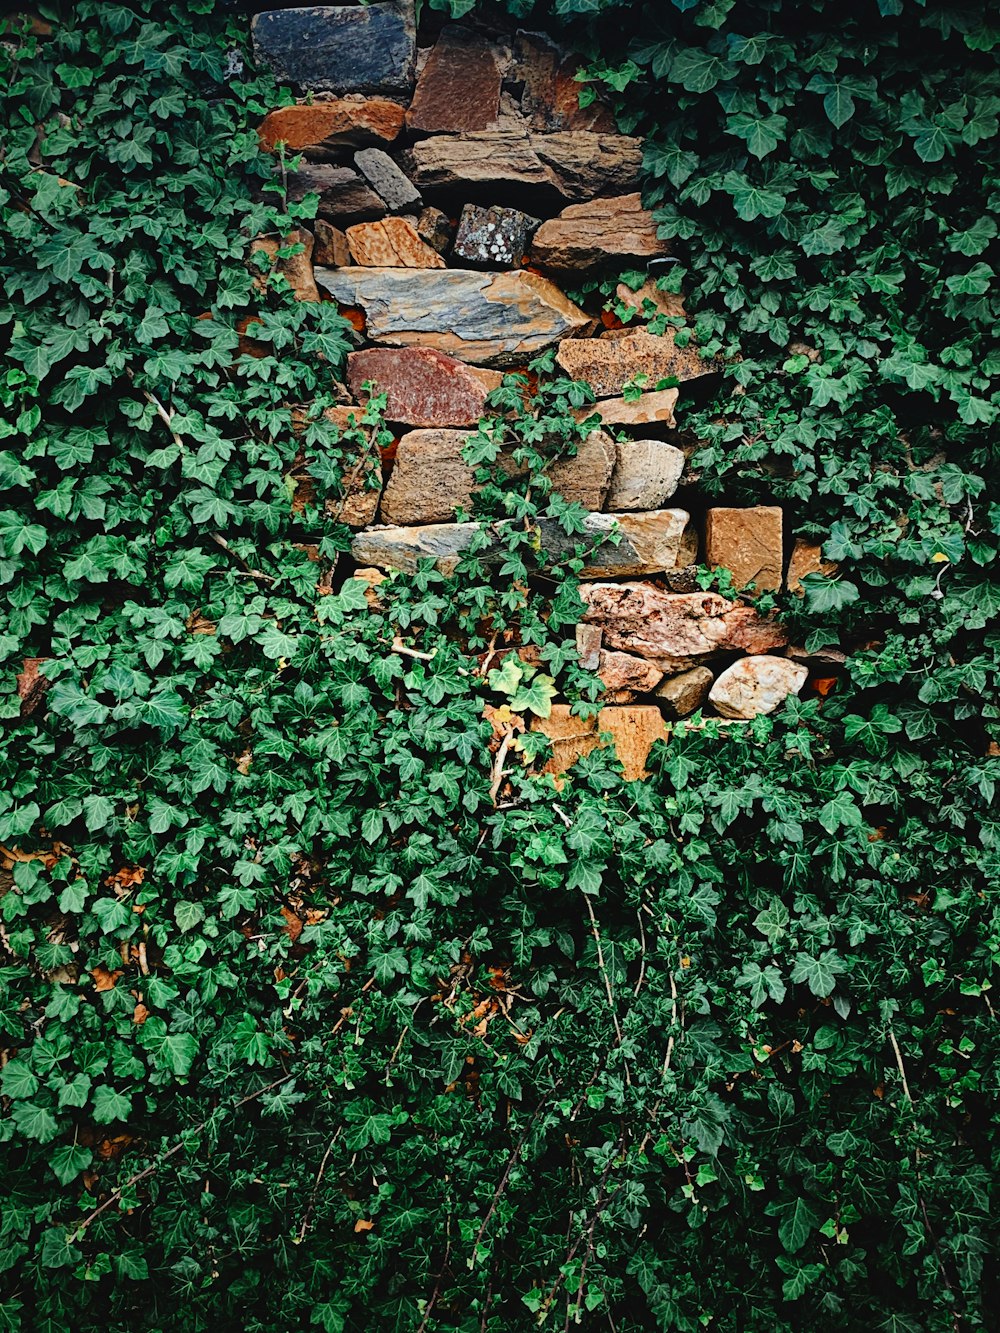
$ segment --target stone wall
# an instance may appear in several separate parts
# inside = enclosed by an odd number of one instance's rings
[[[565,375],[591,384],[601,426],[550,472],[555,488],[588,509],[587,529],[596,549],[584,573],[585,617],[577,631],[581,661],[604,679],[607,704],[600,726],[638,735],[634,775],[663,723],[700,709],[733,720],[771,711],[808,679],[781,625],[746,602],[703,592],[693,574],[696,563],[730,569],[736,589],[779,592],[819,566],[819,548],[787,541],[781,507],[705,507],[685,474],[688,453],[674,415],[699,378],[717,374],[720,366],[676,334],[685,314],[680,298],[660,290],[655,279],[672,261],[639,194],[642,144],[619,132],[605,106],[580,106],[575,60],[540,33],[499,33],[457,23],[418,35],[407,0],[381,0],[370,5],[276,10],[255,15],[253,31],[258,58],[299,93],[299,102],[270,112],[260,127],[261,142],[280,157],[292,199],[319,193],[318,219],[295,234],[302,253],[279,263],[302,300],[334,300],[358,330],[357,349],[348,356],[343,405],[329,411],[333,422],[347,428],[360,417],[368,384],[387,396],[387,419],[398,441],[392,457],[360,474],[338,515],[356,528],[352,554],[369,578],[431,558],[447,571],[470,541],[477,524],[455,520],[472,506],[476,475],[461,454],[502,374],[551,347]],[[593,277],[627,270],[646,274],[636,290],[620,284],[617,298],[633,316],[627,325],[566,295]],[[546,727],[555,739],[557,769],[596,743],[596,732],[558,705]],[[557,525],[542,523],[544,548],[558,554],[568,542]],[[277,254],[278,237],[258,242]],[[614,528],[622,540],[599,542]]]

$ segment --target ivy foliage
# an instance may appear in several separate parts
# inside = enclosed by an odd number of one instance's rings
[[[625,784],[609,751],[593,751],[559,791],[538,770],[545,743],[521,726],[562,696],[593,712],[597,686],[574,662],[578,559],[545,560],[535,519],[580,532],[580,513],[550,490],[545,468],[579,438],[584,389],[553,376],[549,359],[506,381],[469,450],[497,542],[469,552],[450,577],[427,569],[371,587],[352,573],[335,503],[345,471],[383,442],[377,404],[343,437],[324,418],[351,332],[330,307],[297,303],[251,240],[286,235],[311,207],[287,204],[254,132],[281,92],[247,65],[245,19],[209,1],[39,4],[51,34],[6,33],[0,199],[2,734],[0,977],[3,1327],[28,1330],[531,1330],[978,1330],[990,1327],[995,1281],[997,868],[997,383],[991,253],[995,233],[997,65],[982,9],[895,0],[852,6],[737,0],[509,2],[513,17],[570,33],[595,56],[581,87],[613,94],[624,126],[648,137],[649,192],[679,260],[662,281],[684,291],[691,321],[677,331],[729,360],[717,400],[685,416],[704,490],[745,503],[775,499],[842,570],[783,607],[810,651],[847,651],[833,686],[742,728],[683,728],[653,753],[649,781]],[[517,451],[522,474],[493,469],[501,445]],[[315,485],[302,502],[304,453]]]

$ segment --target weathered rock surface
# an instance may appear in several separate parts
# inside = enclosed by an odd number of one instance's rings
[[[684,318],[686,313],[681,295],[660,290],[655,278],[649,278],[635,291],[625,283],[619,283],[616,289],[616,296],[619,302],[637,311],[645,318],[652,318],[658,314],[670,318]]]
[[[626,578],[663,572],[688,565],[696,559],[698,539],[688,513],[682,510],[669,509],[642,513],[589,514],[584,521],[584,532],[568,538],[558,523],[543,518],[539,524],[543,546],[553,558],[563,558],[580,542],[596,542],[606,533],[609,537],[587,557],[582,573],[584,578],[618,577]],[[619,538],[617,544],[609,538],[616,526]]]
[[[403,349],[373,348],[350,354],[347,359],[347,378],[354,395],[361,397],[366,381],[375,381],[378,391],[388,395],[386,415],[389,420],[419,427],[451,427],[474,426],[485,413],[487,393],[500,385],[502,377],[499,373],[472,367],[433,348],[411,347]]]
[[[740,658],[719,675],[709,693],[709,701],[722,716],[729,718],[748,719],[775,711],[791,694],[798,694],[807,678],[809,672],[805,666],[782,657],[759,655]]]
[[[618,442],[616,463],[607,502],[610,509],[622,511],[658,509],[675,493],[684,469],[685,456],[682,450],[660,440],[626,440]]]
[[[533,718],[532,730],[542,731],[552,742],[553,755],[541,771],[558,776],[563,774],[579,759],[599,746],[601,733],[609,733],[617,757],[622,765],[626,782],[648,777],[646,765],[650,751],[655,741],[669,739],[669,731],[657,707],[636,705],[604,707],[595,719],[584,720],[571,714],[570,705],[555,704],[548,719]]]
[[[517,33],[514,44],[514,61],[510,74],[511,79],[522,86],[520,111],[531,127],[543,131],[566,130],[589,130],[614,134],[617,128],[611,111],[603,102],[595,101],[583,109],[578,102],[582,86],[573,78],[582,60],[565,52],[543,33]]]
[[[415,76],[415,26],[411,0],[380,0],[367,6],[319,6],[269,11],[257,14],[252,21],[253,43],[257,59],[272,70],[279,80],[289,82],[304,91],[320,91],[410,94]]]
[[[580,272],[599,265],[612,264],[624,259],[648,259],[665,256],[669,251],[668,244],[657,237],[657,225],[651,213],[642,207],[640,194],[636,192],[610,198],[602,198],[568,206],[558,216],[543,223],[534,236],[531,248],[531,260],[540,266],[562,272]]]
[[[599,664],[602,644],[602,632],[599,626],[578,623],[575,632],[577,653],[580,667],[585,670],[596,671]]]
[[[312,259],[314,242],[313,234],[301,227],[280,240],[272,237],[258,237],[251,245],[251,252],[262,252],[267,255],[278,273],[286,279],[292,288],[296,301],[317,302],[321,299],[314,279]],[[263,293],[268,288],[268,275],[259,272],[254,278],[254,286]],[[298,253],[283,259],[277,259],[278,251],[293,245],[299,245],[303,247]]]
[[[790,592],[802,594],[802,579],[810,574],[834,575],[838,569],[836,563],[823,558],[821,544],[812,542],[796,537],[788,565],[786,580],[787,587]]]
[[[434,559],[437,568],[447,575],[453,572],[463,551],[468,548],[479,527],[477,523],[448,523],[413,527],[374,527],[359,533],[352,541],[351,551],[356,563],[383,569],[397,569],[407,573],[416,573],[421,559]]]
[[[637,426],[658,423],[668,427],[676,426],[674,411],[678,398],[678,389],[672,388],[664,390],[645,392],[635,401],[622,398],[611,398],[600,400],[595,404],[575,411],[581,421],[596,414],[605,426]]]
[[[568,333],[590,326],[589,317],[543,277],[522,270],[496,274],[457,270],[410,270],[353,267],[345,269],[316,269],[316,279],[341,305],[363,309],[367,318],[367,336],[373,341],[396,345],[426,345],[475,363],[499,365],[510,364],[541,351]]]
[[[709,509],[706,516],[706,562],[712,567],[723,567],[729,570],[737,587],[744,588],[752,583],[759,590],[777,590],[782,586],[783,559],[782,510],[776,506],[760,506],[749,508],[720,507]]]
[[[638,188],[642,159],[641,141],[618,133],[604,134],[589,131],[573,130],[531,135],[531,147],[547,169],[551,179],[564,197],[577,200],[590,199],[597,195],[623,195]]]
[[[672,330],[660,336],[650,334],[643,328],[608,337],[567,339],[560,344],[556,359],[559,366],[573,379],[586,381],[599,399],[620,395],[627,384],[645,376],[640,382],[652,389],[661,380],[672,378],[682,381],[718,371],[718,363],[702,357],[695,346],[677,348]]]
[[[601,431],[591,431],[579,444],[575,456],[561,459],[549,465],[546,472],[555,491],[568,501],[577,503],[589,510],[600,510],[605,503],[616,457],[616,446],[611,437]]]
[[[580,595],[588,607],[583,620],[602,627],[604,643],[609,647],[631,652],[653,661],[667,671],[683,670],[722,650],[764,653],[787,642],[787,633],[777,621],[760,616],[752,607],[729,601],[715,593],[667,593],[649,583],[633,582],[617,584],[601,583],[581,584]]]
[[[462,450],[471,434],[466,430],[422,429],[405,434],[399,441],[393,470],[381,500],[381,516],[384,523],[401,525],[446,522],[453,519],[458,508],[470,511],[474,488],[474,470],[462,459]]]
[[[455,230],[448,217],[442,210],[432,207],[426,207],[420,213],[417,226],[418,236],[440,254],[445,254],[450,247]]]
[[[345,467],[340,496],[329,496],[325,503],[326,513],[334,520],[355,529],[364,528],[374,522],[378,509],[382,483],[382,470],[377,460],[367,456],[362,463]]]
[[[348,265],[351,261],[350,250],[345,232],[321,218],[317,218],[312,225],[315,241],[313,255],[313,264],[337,267]]]
[[[300,202],[307,194],[316,193],[320,196],[318,211],[320,217],[341,224],[380,218],[387,212],[386,203],[353,168],[323,163],[304,163],[300,170],[287,172],[288,199]]]
[[[607,696],[614,696],[616,702],[626,702],[637,693],[648,693],[654,690],[663,677],[663,672],[651,662],[628,653],[613,650],[600,652],[597,673],[603,682]]]
[[[499,269],[518,267],[523,261],[529,236],[539,221],[517,209],[494,206],[489,208],[467,203],[462,211],[453,250],[455,258],[466,262],[472,266]]]
[[[20,702],[20,717],[27,717],[34,713],[42,703],[50,683],[40,672],[40,667],[50,659],[43,657],[30,657],[23,660],[21,671],[16,675],[17,691]]]
[[[548,172],[534,151],[528,134],[522,130],[499,129],[463,135],[439,135],[414,144],[405,158],[412,179],[421,190],[427,192],[437,191],[452,195],[474,195],[485,187],[493,198],[509,196],[512,191],[550,192],[554,188]]]
[[[355,166],[369,185],[385,203],[390,212],[398,213],[421,207],[421,197],[419,192],[393,159],[380,148],[366,148],[355,153],[354,160]]]
[[[404,117],[403,109],[398,103],[382,99],[348,100],[337,99],[279,108],[267,114],[258,131],[261,146],[268,151],[274,150],[278,142],[284,142],[291,152],[333,150],[349,147],[359,148],[390,143],[395,140],[402,128]]]
[[[712,672],[708,668],[699,666],[667,679],[655,690],[656,696],[667,715],[672,718],[680,718],[688,715],[704,705],[713,682]]]
[[[399,217],[390,217],[376,221],[357,224],[347,229],[346,235],[351,258],[359,265],[384,267],[415,268],[445,268],[445,263],[441,256],[421,239],[411,222]]]
[[[442,30],[419,76],[416,88],[406,119],[409,128],[426,132],[470,132],[486,130],[495,124],[499,111],[502,71],[501,55],[496,46],[480,33],[460,25],[450,25]]]

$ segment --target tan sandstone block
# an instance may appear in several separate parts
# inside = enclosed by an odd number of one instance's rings
[[[736,587],[743,588],[753,583],[757,590],[776,590],[782,587],[783,556],[782,509],[776,506],[759,506],[751,508],[735,508],[721,507],[709,509],[706,518],[706,561],[713,568],[722,567],[730,570]]]
[[[346,235],[351,257],[356,264],[372,267],[423,269],[444,268],[445,263],[441,256],[421,239],[413,225],[403,218],[391,217],[376,221],[356,224],[347,229]]]
[[[589,753],[600,744],[600,732],[610,733],[612,745],[623,768],[626,782],[648,777],[645,765],[653,744],[658,740],[669,739],[669,730],[658,708],[646,705],[609,706],[601,710],[596,719],[585,720],[572,715],[570,705],[555,704],[548,719],[534,718],[531,729],[541,731],[552,740],[553,754],[542,770],[557,776],[564,773],[580,758]]]

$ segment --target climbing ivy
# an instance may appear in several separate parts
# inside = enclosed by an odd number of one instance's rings
[[[8,19],[0,59],[6,92],[0,160],[1,587],[0,1004],[3,1327],[28,1330],[528,1330],[541,1325],[619,1330],[983,1330],[995,1305],[997,834],[997,359],[991,338],[998,73],[985,11],[951,5],[589,0],[507,4],[515,19],[568,33],[589,56],[580,90],[613,96],[623,126],[647,138],[648,193],[678,259],[662,280],[690,312],[677,333],[728,359],[719,393],[683,411],[701,488],[737,502],[781,501],[796,532],[821,539],[840,572],[781,602],[800,643],[833,661],[820,689],[745,727],[682,727],[651,755],[649,781],[627,785],[608,750],[594,750],[558,791],[539,771],[546,743],[527,727],[558,691],[587,716],[598,688],[575,660],[580,511],[552,492],[545,471],[581,437],[587,389],[556,377],[549,358],[506,380],[469,447],[489,531],[448,576],[427,568],[374,585],[354,576],[336,506],[345,471],[386,443],[377,402],[344,434],[324,418],[352,332],[329,305],[298,303],[254,237],[283,238],[312,208],[287,202],[254,128],[282,94],[249,64],[245,15],[211,0],[39,3],[42,36]],[[562,564],[542,551],[537,518],[562,527]]]

